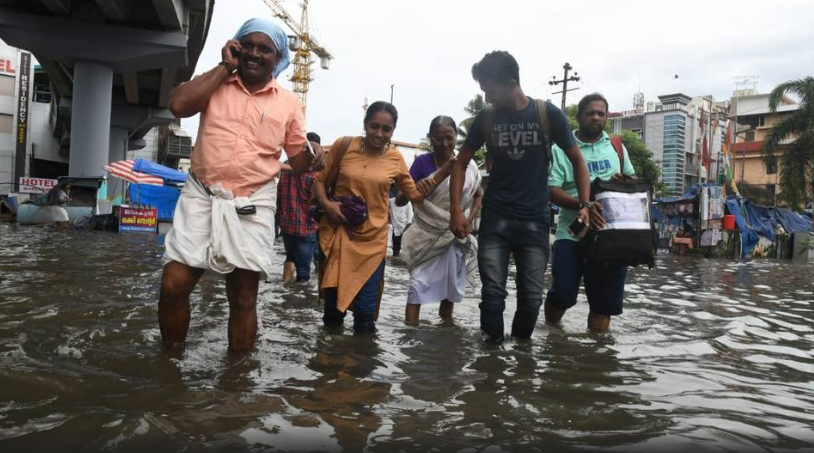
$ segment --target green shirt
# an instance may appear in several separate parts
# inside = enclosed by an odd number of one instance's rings
[[[627,176],[633,176],[635,172],[626,149],[623,144],[624,166],[624,171],[620,173],[620,164],[618,156],[607,133],[603,132],[602,138],[595,143],[588,143],[580,141],[574,132],[576,141],[588,166],[589,178],[592,182],[597,177],[603,180],[610,180],[614,174],[622,173]],[[549,179],[549,186],[561,188],[574,198],[578,197],[573,168],[570,161],[562,149],[556,145],[552,146],[553,162]],[[570,235],[568,228],[577,217],[577,211],[561,207],[555,241],[564,239],[576,241],[578,240]]]

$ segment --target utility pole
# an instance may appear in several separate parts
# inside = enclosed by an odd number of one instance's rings
[[[393,101],[394,89],[394,84],[391,84],[391,93],[390,102],[392,105]]]
[[[559,80],[556,80],[556,76],[552,76],[552,80],[548,84],[553,86],[563,83],[563,90],[559,92],[551,93],[556,94],[562,93],[561,110],[565,113],[566,103],[566,95],[568,91],[578,90],[580,88],[576,88],[568,89],[567,86],[569,81],[578,82],[580,79],[577,72],[574,72],[574,75],[570,77],[568,75],[570,70],[574,69],[567,61],[563,67],[564,71],[563,79]]]

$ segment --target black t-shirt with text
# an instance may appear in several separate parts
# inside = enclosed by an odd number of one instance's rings
[[[493,115],[492,134],[489,152],[491,163],[488,186],[483,201],[484,215],[488,214],[510,219],[549,222],[548,198],[549,155],[546,149],[544,133],[539,121],[534,100],[530,98],[528,106],[521,111],[513,112],[495,111]],[[569,122],[561,110],[547,102],[547,114],[552,142],[565,150],[576,144]],[[483,111],[474,118],[463,147],[474,150],[480,149],[485,144]]]

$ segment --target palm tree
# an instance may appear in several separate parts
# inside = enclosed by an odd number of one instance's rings
[[[460,122],[458,130],[458,133],[460,137],[459,146],[460,146],[467,135],[475,116],[486,106],[483,96],[481,94],[477,94],[472,100],[470,100],[464,110],[469,116]]]
[[[772,113],[776,113],[779,104],[786,94],[793,94],[800,98],[800,107],[771,128],[762,146],[762,156],[764,164],[767,168],[775,162],[779,163],[779,183],[782,196],[792,208],[797,208],[808,199],[814,188],[814,180],[812,176],[814,168],[814,77],[809,76],[802,79],[789,81],[779,85],[770,93],[769,106]],[[774,156],[785,139],[794,138],[793,142],[785,147],[778,159]]]
[[[462,146],[472,124],[476,115],[487,105],[482,95],[478,94],[471,100],[470,100],[464,110],[469,116],[459,123],[458,132],[459,138],[458,143],[458,147]],[[486,153],[484,148],[476,151],[474,158],[479,166],[486,158]]]

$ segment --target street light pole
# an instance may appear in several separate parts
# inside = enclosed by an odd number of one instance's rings
[[[579,88],[568,89],[568,82],[571,81],[575,82],[581,80],[577,72],[574,72],[574,75],[570,77],[568,75],[570,70],[574,69],[567,61],[563,67],[564,71],[564,77],[560,80],[556,80],[555,75],[550,82],[549,80],[549,85],[555,86],[561,83],[563,84],[563,90],[560,92],[551,93],[556,94],[562,93],[561,108],[562,111],[565,112],[566,106],[566,95],[568,91],[578,90]]]
[[[390,101],[391,105],[393,103],[394,91],[394,84],[391,84],[391,92]]]

